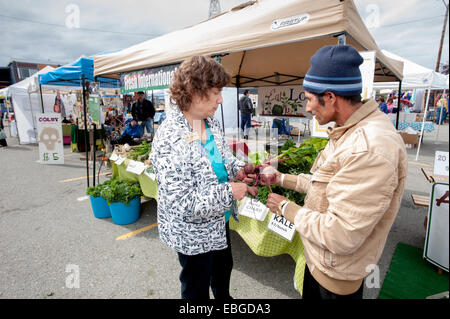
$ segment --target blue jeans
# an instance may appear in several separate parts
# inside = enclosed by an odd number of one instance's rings
[[[249,131],[251,127],[251,114],[245,114],[241,113],[241,130],[244,131],[244,135],[247,136],[249,135]]]
[[[151,118],[150,120],[144,121],[143,120],[140,127],[141,129],[141,138],[144,134],[144,128],[146,128],[147,132],[148,133],[153,133],[153,121]]]

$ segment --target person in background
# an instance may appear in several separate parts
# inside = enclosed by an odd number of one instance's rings
[[[140,124],[141,130],[141,138],[144,134],[144,130],[146,129],[148,133],[153,134],[153,118],[155,114],[155,109],[152,102],[146,99],[145,100],[145,95],[143,91],[139,91],[138,94],[138,98],[136,102],[132,105],[132,109],[131,111],[133,119],[137,121],[142,123]]]
[[[303,81],[303,87],[307,100],[306,111],[315,115],[320,126],[333,121],[337,124],[327,130],[329,141],[325,148],[317,157],[309,174],[290,175],[281,173],[271,166],[264,167],[263,174],[275,175],[275,184],[307,195],[302,207],[278,194],[270,193],[267,202],[267,208],[293,223],[302,240],[306,262],[302,298],[307,299],[363,299],[364,278],[370,274],[382,254],[388,235],[401,204],[407,175],[408,157],[404,143],[389,118],[380,111],[375,100],[371,99],[361,101],[362,79],[359,67],[364,60],[354,47],[345,45],[321,47],[311,58],[311,65]]]
[[[381,95],[378,99],[379,107],[380,110],[386,114],[388,114],[388,110],[387,105],[383,97]]]
[[[7,146],[6,135],[6,134],[3,128],[0,128],[0,145],[1,147],[5,147]]]
[[[231,250],[229,223],[230,216],[238,220],[236,200],[242,200],[249,190],[247,184],[239,182],[245,179],[243,162],[234,157],[226,140],[219,122],[214,116],[219,105],[223,102],[221,91],[231,80],[230,76],[218,62],[208,56],[195,56],[182,63],[175,73],[170,89],[171,99],[176,106],[168,115],[156,132],[152,145],[150,159],[153,165],[158,185],[158,203],[157,210],[159,235],[162,241],[177,252],[179,262],[182,268],[179,278],[181,282],[181,295],[182,299],[205,300],[210,298],[209,291],[210,286],[215,299],[222,300],[231,299],[229,288],[233,262]]]
[[[253,105],[251,100],[249,97],[249,90],[245,90],[244,95],[240,98],[239,103],[239,109],[241,113],[241,129],[244,133],[244,139],[248,139],[249,131],[251,127],[251,121],[253,110]]]
[[[111,145],[118,144],[123,144],[128,143],[129,145],[133,145],[138,144],[138,142],[141,136],[141,130],[139,126],[135,120],[133,119],[128,119],[126,122],[127,125],[121,136],[111,141]]]
[[[389,97],[386,104],[387,104],[387,107],[388,113],[393,113],[394,104],[393,101],[393,97]]]

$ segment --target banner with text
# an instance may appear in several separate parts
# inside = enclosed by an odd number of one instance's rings
[[[121,93],[127,93],[139,91],[143,91],[165,89],[171,85],[174,73],[178,68],[179,64],[174,65],[152,68],[121,74],[120,81]]]

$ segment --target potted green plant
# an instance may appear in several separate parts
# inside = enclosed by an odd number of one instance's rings
[[[87,188],[86,193],[90,198],[91,205],[93,212],[94,216],[97,218],[107,218],[111,217],[110,209],[108,204],[106,200],[102,197],[101,193],[103,188],[110,183],[110,181],[106,181],[105,183],[97,185],[98,186],[89,187]]]
[[[133,223],[139,219],[140,213],[140,197],[143,195],[139,183],[133,182],[121,181],[117,179],[111,179],[110,182],[101,189],[101,195],[106,201],[110,209],[112,219],[115,224],[124,225]]]

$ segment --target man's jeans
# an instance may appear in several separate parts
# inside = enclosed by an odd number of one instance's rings
[[[146,128],[147,132],[153,134],[153,121],[151,118],[150,120],[144,121],[143,120],[140,127],[141,131],[140,137],[141,135],[141,138],[144,134],[144,128]]]
[[[241,113],[241,129],[244,133],[244,136],[248,136],[251,126],[251,114],[249,114]]]

